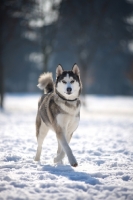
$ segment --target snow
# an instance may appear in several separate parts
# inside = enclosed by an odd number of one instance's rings
[[[53,161],[57,148],[56,138],[54,133],[50,131],[44,143],[40,162],[35,162],[34,158],[37,146],[35,134],[35,121],[37,106],[39,95],[28,95],[24,94],[20,95],[14,94],[15,95],[6,94],[5,103],[5,110],[0,110],[0,195],[0,200],[4,199],[21,200],[23,199],[48,200],[52,199],[57,200],[96,200],[102,199],[111,200],[118,199],[122,200],[126,199],[131,200],[133,199],[133,97],[119,97],[96,96],[90,95],[86,97],[87,108],[81,108],[81,118],[79,126],[75,132],[70,145],[79,164],[77,168],[71,167],[66,157],[63,165],[54,165]]]

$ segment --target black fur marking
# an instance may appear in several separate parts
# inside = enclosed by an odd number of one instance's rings
[[[68,99],[67,99],[56,90],[55,91],[56,93],[62,100],[67,101],[76,101],[77,99],[78,98],[72,99],[74,100]]]
[[[53,84],[54,83],[48,83],[46,87],[46,93],[49,93],[54,91]]]
[[[63,81],[63,78],[67,76],[68,73],[69,75],[69,77],[73,77],[75,81],[76,79],[77,83],[78,81],[80,86],[80,81],[79,76],[74,73],[71,71],[63,71],[63,73],[57,77],[56,81],[55,86],[57,86],[57,83],[61,81],[62,79]]]
[[[59,114],[60,113],[66,114],[66,112],[59,107],[54,100],[54,97],[51,95],[54,93],[50,93],[48,94],[41,95],[43,96],[41,98],[38,105],[39,107],[38,113],[39,111],[40,116],[45,124],[48,126],[51,124],[50,118],[52,121],[52,123],[55,119],[55,117],[54,116]],[[48,101],[49,101],[48,104],[44,103],[43,105],[43,101],[47,102]]]
[[[39,103],[39,113],[44,123],[47,125],[50,123],[49,118],[47,114],[47,110],[45,106],[43,106],[43,102],[44,98],[47,99],[48,99],[49,95],[50,94],[44,94],[44,96],[43,94]]]
[[[55,102],[54,99],[51,99],[49,103],[50,112],[52,119],[53,122],[55,119],[55,114],[56,116],[61,113],[63,114],[67,113],[63,111]],[[56,106],[54,105],[56,104]]]

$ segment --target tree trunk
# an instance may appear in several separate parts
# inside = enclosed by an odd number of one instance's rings
[[[3,70],[4,72],[2,62],[0,62],[0,107],[3,108],[4,94],[4,82],[3,84],[4,80],[3,75],[4,75]],[[0,59],[1,59],[1,58],[0,57]]]
[[[4,16],[5,12],[4,14],[3,4],[4,0],[1,0],[0,3],[0,25],[1,29],[0,34],[0,108],[3,108],[4,94],[4,80],[3,75],[4,77],[4,71],[2,61],[2,51],[3,45],[2,41],[3,43],[2,38],[2,32],[3,20]]]

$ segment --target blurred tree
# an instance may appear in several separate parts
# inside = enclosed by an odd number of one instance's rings
[[[76,56],[79,64],[81,67],[81,72],[83,79],[84,93],[93,92],[91,93],[118,94],[118,93],[123,94],[130,93],[127,83],[122,83],[124,77],[124,72],[129,64],[131,55],[128,48],[128,45],[133,36],[132,32],[133,28],[132,24],[128,23],[127,19],[132,13],[133,9],[133,5],[131,1],[123,0],[117,0],[119,1],[111,0],[86,0],[82,1],[72,0],[66,0],[61,2],[60,9],[60,28],[58,36],[58,41],[60,37],[60,42],[56,47],[58,51],[62,51],[67,49],[70,52],[76,52]]]
[[[0,3],[0,30],[1,28],[0,33],[0,107],[3,108],[3,104],[4,94],[4,84],[3,81],[4,83],[4,78],[3,77],[4,75],[3,71],[2,56],[2,29],[4,14],[4,10],[2,6],[3,6],[3,0],[1,0]]]
[[[2,29],[1,33],[1,48],[0,52],[2,56],[0,62],[1,72],[0,74],[3,78],[2,69],[4,69],[5,85],[6,90],[9,92],[16,91],[14,92],[37,91],[36,87],[38,76],[43,71],[55,71],[55,67],[60,63],[67,68],[76,62],[80,66],[83,83],[83,93],[102,94],[133,94],[133,86],[128,82],[129,77],[125,73],[130,65],[131,55],[128,46],[133,37],[133,23],[129,23],[129,19],[132,14],[133,5],[131,0],[86,0],[82,1],[78,0],[26,0],[7,0],[1,1],[0,15],[2,20],[0,21]],[[3,82],[1,77],[1,87]]]
[[[12,24],[9,17],[9,16],[11,12],[12,8],[12,5],[13,1],[1,0],[0,3],[0,29],[1,27],[0,34],[0,104],[1,108],[3,108],[4,94],[4,72],[3,59],[3,55],[4,49],[6,45],[9,41],[10,40],[12,39],[12,34],[14,30],[15,22],[16,21],[12,21]],[[11,27],[10,31],[6,31],[6,32],[4,31],[6,26],[9,26],[10,29]]]
[[[39,74],[43,71],[48,71],[48,61],[53,49],[54,41],[56,35],[57,27],[56,20],[57,22],[58,15],[57,11],[60,0],[56,1],[52,0],[39,0],[41,1],[33,0],[17,0],[19,1],[12,0],[10,1],[6,0],[2,0],[0,4],[1,28],[0,36],[1,42],[0,51],[1,55],[0,62],[0,84],[1,104],[2,106],[3,98],[4,85],[3,78],[3,70],[4,68],[6,78],[5,85],[8,91],[13,91],[20,92],[28,90],[30,91],[35,90],[35,81],[37,81]],[[2,60],[4,61],[2,65]]]
[[[48,70],[48,63],[51,55],[52,55],[55,43],[56,37],[56,35],[58,31],[58,12],[60,1],[60,0],[57,1],[53,0],[42,0],[42,1],[38,3],[38,4],[40,11],[39,17],[43,23],[42,27],[40,27],[40,31],[41,45],[43,56],[43,71],[47,72]]]
[[[126,75],[127,75],[128,78],[131,84],[133,85],[133,62],[132,60],[131,65]]]
[[[4,51],[8,44],[13,38],[13,35],[14,31],[17,21],[12,17],[10,16],[17,10],[20,5],[18,1],[15,5],[15,0],[7,1],[9,0],[1,0],[0,3],[0,29],[1,27],[0,36],[0,105],[3,109],[4,93],[4,78],[5,78],[3,62],[3,57]],[[8,26],[8,31],[6,30],[6,26]]]

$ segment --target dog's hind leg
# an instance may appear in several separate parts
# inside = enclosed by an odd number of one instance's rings
[[[38,145],[36,154],[35,159],[35,161],[39,161],[40,159],[42,148],[42,146],[44,139],[46,136],[49,129],[41,119],[41,124],[39,128],[39,131],[37,135],[37,141]]]

